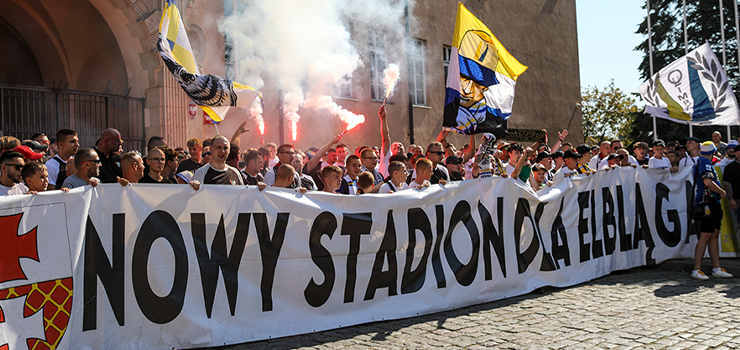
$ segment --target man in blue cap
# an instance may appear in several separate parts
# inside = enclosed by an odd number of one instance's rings
[[[679,162],[679,168],[681,169],[688,166],[693,167],[696,163],[699,157],[699,147],[701,142],[698,138],[691,136],[693,137],[685,137],[686,145],[686,156],[682,158]]]

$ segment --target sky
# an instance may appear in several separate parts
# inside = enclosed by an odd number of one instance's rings
[[[642,83],[637,69],[642,59],[642,55],[633,49],[644,39],[641,35],[635,34],[639,23],[644,19],[646,12],[641,7],[645,4],[645,0],[598,1],[593,0],[576,0],[577,20],[577,28],[581,87],[595,86],[604,89],[614,78],[615,86],[627,93],[637,92],[639,87]]]

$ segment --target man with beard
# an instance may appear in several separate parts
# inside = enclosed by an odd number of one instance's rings
[[[113,128],[110,128],[103,131],[100,139],[97,144],[93,149],[97,154],[100,162],[99,171],[100,180],[104,183],[115,183],[122,174],[120,166],[120,158],[117,154],[123,143],[119,131]]]
[[[60,188],[67,176],[66,173],[66,165],[69,160],[79,149],[79,140],[76,132],[69,129],[60,129],[57,133],[57,138],[58,154],[48,161],[45,164],[48,170],[49,180],[49,184],[47,188],[50,190],[56,189],[58,184]]]
[[[77,173],[68,177],[62,185],[62,187],[71,189],[88,185],[90,185],[94,187],[101,182],[97,177],[100,174],[101,160],[98,154],[95,150],[88,148],[85,148],[78,150],[74,157],[75,166],[77,170]]]
[[[462,163],[462,158],[453,155],[447,157],[444,162],[444,166],[445,165],[449,173],[450,179],[453,181],[460,181],[464,180],[465,175],[464,170]]]
[[[715,164],[720,167],[720,169],[724,172],[725,167],[729,164],[735,161],[736,157],[735,153],[735,149],[739,143],[735,140],[731,140],[727,145],[725,149],[725,158],[723,158],[719,163]]]
[[[21,182],[22,180],[21,171],[25,164],[23,155],[14,151],[3,152],[0,158],[0,196],[18,195],[25,194],[28,190],[27,186]]]

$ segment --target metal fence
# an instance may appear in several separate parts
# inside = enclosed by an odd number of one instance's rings
[[[124,141],[123,147],[124,151],[144,149],[145,134],[144,127],[144,99],[117,95],[69,90],[57,90],[50,88],[0,84],[0,136],[13,136],[21,140],[30,138],[34,133],[42,132],[53,138],[59,129],[66,128],[74,130],[78,133],[81,147],[93,147],[105,128],[116,128]]]

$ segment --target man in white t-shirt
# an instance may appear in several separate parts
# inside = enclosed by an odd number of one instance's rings
[[[15,151],[10,151],[8,152],[4,152],[0,157],[0,196],[19,195],[27,193],[29,189],[22,182],[21,170],[25,164],[24,156],[20,153]]]
[[[599,151],[598,155],[592,157],[588,165],[590,169],[599,169],[600,162],[607,158],[611,153],[611,141],[603,141],[600,145]]]
[[[564,163],[562,167],[556,172],[553,178],[553,181],[556,182],[560,180],[571,176],[576,174],[576,170],[578,166],[578,161],[581,157],[574,149],[570,149],[565,151],[563,155]]]
[[[388,165],[388,170],[390,174],[390,179],[381,186],[378,193],[393,193],[410,188],[408,184],[405,182],[407,174],[407,171],[404,163],[399,161],[395,161]]]
[[[699,157],[699,149],[701,142],[698,138],[692,136],[692,137],[685,137],[686,145],[686,156],[679,161],[679,168],[689,167],[693,167],[696,163]]]

